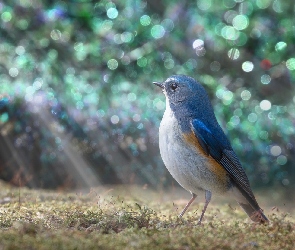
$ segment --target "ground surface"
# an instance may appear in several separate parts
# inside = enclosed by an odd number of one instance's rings
[[[182,219],[178,219],[177,215],[189,198],[189,195],[176,189],[168,194],[153,191],[140,187],[125,186],[108,188],[97,188],[89,191],[85,190],[74,193],[40,191],[16,188],[0,183],[0,249],[295,249],[295,222],[292,207],[284,206],[278,208],[264,204],[261,196],[265,211],[271,222],[267,225],[258,225],[250,222],[242,210],[234,204],[225,203],[224,200],[218,200],[209,205],[203,225],[198,226],[197,222],[203,206],[202,197],[198,197],[196,201]]]

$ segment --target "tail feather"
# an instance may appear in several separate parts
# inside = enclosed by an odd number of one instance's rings
[[[252,221],[260,223],[268,223],[268,219],[267,218],[264,214],[262,210],[262,209],[255,210],[250,204],[246,204],[239,202],[238,203],[248,215]]]
[[[247,194],[244,194],[236,187],[233,187],[232,190],[234,196],[239,205],[240,205],[250,218],[252,221],[260,223],[268,223],[269,220],[267,218],[264,214],[262,210],[259,206],[253,194],[253,198],[249,196],[247,198]]]

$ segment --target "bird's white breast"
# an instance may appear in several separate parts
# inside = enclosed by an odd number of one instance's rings
[[[159,141],[160,153],[164,163],[169,172],[180,185],[187,190],[196,193],[199,189],[212,191],[216,193],[223,193],[222,188],[218,187],[218,180],[216,180],[216,176],[208,170],[208,158],[204,156],[204,154],[200,152],[192,145],[190,145],[185,141],[179,125],[175,116],[169,106],[169,103],[166,103],[166,109],[160,125],[159,134]]]

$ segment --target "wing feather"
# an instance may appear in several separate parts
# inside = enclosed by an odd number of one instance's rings
[[[224,167],[231,178],[234,182],[236,186],[248,201],[255,209],[259,209],[259,206],[257,202],[251,189],[249,181],[245,172],[241,165],[239,160],[232,148],[228,140],[223,132],[220,127],[215,130],[210,130],[203,122],[198,119],[194,119],[191,123],[193,132],[206,152],[210,155],[220,164]]]

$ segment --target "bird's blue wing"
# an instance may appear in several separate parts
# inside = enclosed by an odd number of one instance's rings
[[[251,204],[256,207],[259,208],[255,198],[251,190],[249,182],[245,172],[240,163],[228,140],[224,134],[220,127],[213,130],[206,126],[202,121],[198,119],[191,120],[191,127],[194,134],[197,138],[200,144],[206,153],[216,160],[219,164],[223,166],[232,180],[233,180],[237,187]]]

